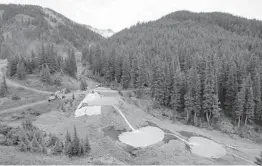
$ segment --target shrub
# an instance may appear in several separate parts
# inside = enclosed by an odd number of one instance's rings
[[[17,145],[18,145],[19,141],[19,134],[20,128],[14,128],[10,130],[6,136],[6,143],[8,146]]]
[[[120,90],[118,90],[119,95],[122,96],[123,96],[123,92]]]
[[[12,97],[12,100],[20,100],[21,98],[16,94],[15,93]]]
[[[260,157],[256,157],[256,159],[255,164],[260,165],[262,165],[262,151],[260,154]]]
[[[49,138],[47,142],[47,146],[46,144],[47,147],[51,147],[55,146],[56,142],[59,140],[58,137],[54,136],[56,135],[50,134],[49,133]]]
[[[65,91],[66,95],[67,94],[71,92],[71,91],[68,86],[67,88],[66,86]]]
[[[84,142],[84,151],[87,155],[90,151],[91,149],[89,142],[89,141],[87,134]]]
[[[6,125],[0,124],[0,134],[2,134],[6,136],[8,133],[8,132],[13,128]]]

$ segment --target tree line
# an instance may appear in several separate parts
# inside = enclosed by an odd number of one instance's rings
[[[91,47],[84,48],[82,52],[82,60],[89,63],[94,74],[104,78],[106,82],[115,82],[120,84],[124,89],[133,87],[137,89],[138,94],[142,93],[145,88],[150,88],[150,94],[155,101],[161,105],[170,108],[175,112],[179,112],[185,115],[187,121],[197,125],[204,121],[210,124],[215,123],[220,118],[224,116],[230,117],[239,126],[244,125],[252,121],[258,122],[262,121],[261,95],[262,73],[261,67],[262,47],[262,42],[260,38],[260,33],[256,33],[257,29],[248,36],[247,29],[243,30],[245,33],[240,32],[241,28],[236,28],[240,23],[236,22],[235,29],[231,31],[228,22],[216,24],[212,23],[208,24],[207,21],[199,21],[199,19],[175,19],[171,22],[169,16],[151,22],[138,24],[128,29],[123,30],[99,45]],[[231,20],[233,16],[226,16]],[[236,29],[237,33],[231,32]]]
[[[74,78],[76,78],[77,69],[74,50],[69,49],[68,52],[67,57],[58,56],[56,50],[52,44],[48,44],[46,45],[42,45],[37,54],[33,51],[32,50],[31,55],[25,56],[14,56],[9,59],[8,68],[8,76],[10,77],[14,77],[14,76],[21,80],[25,79],[26,75],[36,73],[34,74],[39,74],[41,75],[41,79],[42,81],[50,84],[59,82],[58,78],[54,78],[56,79],[52,80],[51,76],[56,73],[63,73],[68,75]]]

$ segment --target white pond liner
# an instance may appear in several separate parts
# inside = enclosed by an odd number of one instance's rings
[[[79,117],[86,115],[89,116],[96,115],[100,115],[101,113],[101,106],[87,106],[89,107],[84,107],[75,111],[75,116],[76,118]]]
[[[147,126],[131,132],[125,132],[120,135],[119,136],[119,140],[124,143],[137,148],[138,147],[146,147],[152,145],[161,141],[164,139],[164,132],[160,129],[156,127],[148,126]]]
[[[101,114],[101,106],[88,106],[90,105],[89,102],[96,100],[98,100],[102,97],[97,93],[89,93],[91,94],[87,94],[86,96],[81,103],[80,103],[75,112],[75,116],[76,118],[79,117],[86,115],[90,116],[94,115],[98,115]]]
[[[193,144],[193,146],[191,146],[191,152],[199,156],[209,158],[220,158],[226,155],[226,151],[224,147],[217,143],[213,141],[203,137],[190,137],[188,142]]]

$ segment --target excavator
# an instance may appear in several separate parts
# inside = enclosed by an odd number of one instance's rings
[[[66,90],[65,88],[60,91],[56,91],[53,95],[52,93],[48,98],[48,102],[58,99],[64,99],[65,98],[65,94]]]

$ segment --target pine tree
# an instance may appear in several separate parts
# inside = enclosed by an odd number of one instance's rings
[[[260,74],[258,72],[254,78],[253,89],[255,107],[254,108],[254,113],[255,119],[259,120],[261,115],[261,93],[260,80],[261,82],[260,78]]]
[[[9,60],[8,67],[8,75],[11,77],[15,75],[17,71],[17,66],[18,62],[17,58],[13,58]]]
[[[106,56],[105,59],[106,57],[105,68],[105,80],[108,82],[113,81],[113,76],[111,70],[109,59],[111,57]]]
[[[254,116],[254,102],[253,91],[251,79],[251,78],[250,74],[247,78],[246,88],[245,101],[245,124],[246,124],[248,119]]]
[[[26,75],[26,71],[24,63],[21,61],[20,61],[17,66],[17,77],[20,81],[21,80],[25,79]]]
[[[31,151],[34,152],[39,152],[37,153],[41,152],[41,147],[37,140],[36,136],[34,133],[33,138],[31,144]]]
[[[181,110],[181,97],[182,81],[182,76],[180,70],[180,68],[181,67],[177,66],[177,71],[176,69],[173,79],[172,77],[173,85],[173,86],[171,94],[171,108],[175,109],[174,110],[174,113]]]
[[[137,78],[136,79],[135,85],[138,90],[138,96],[141,96],[143,92],[144,88],[144,86],[146,83],[146,73],[145,66],[145,62],[144,58],[141,58],[141,59],[138,64]]]
[[[84,151],[87,155],[89,153],[91,149],[89,141],[88,136],[86,135],[84,143]]]
[[[206,119],[208,123],[210,122],[210,118],[212,114],[214,101],[214,96],[213,98],[214,92],[214,76],[211,71],[211,69],[209,65],[207,65],[206,70],[205,84],[204,89],[203,102],[203,106],[202,108],[206,116]]]
[[[87,88],[87,84],[85,80],[83,79],[81,79],[80,84],[80,89],[81,91],[85,91]]]
[[[129,85],[130,80],[130,76],[129,69],[130,71],[129,63],[129,59],[127,58],[125,58],[123,63],[122,74],[121,79],[121,83],[124,89],[127,89]]]
[[[213,94],[213,104],[212,107],[213,105],[212,111],[212,115],[214,119],[215,117],[217,121],[219,117],[220,117],[221,113],[220,103],[217,95],[218,94]]]
[[[192,92],[194,107],[193,106],[194,116],[194,122],[196,126],[197,123],[197,117],[201,116],[200,115],[201,107],[201,103],[200,98],[201,94],[200,89],[201,91],[200,79],[196,69],[194,69],[195,72],[193,76],[192,81],[194,84],[193,89],[192,87]]]
[[[58,155],[62,153],[63,151],[62,142],[58,140],[57,140],[54,147],[52,149],[52,154],[54,155]]]
[[[243,82],[242,87],[238,93],[237,94],[235,106],[235,116],[238,120],[238,129],[240,126],[244,111],[245,99],[245,85]]]
[[[2,79],[2,81],[0,85],[0,98],[6,97],[8,94],[8,88],[6,82],[5,76],[3,76]]]
[[[131,78],[130,83],[131,85],[130,86],[134,88],[135,88],[137,87],[136,82],[137,84],[138,72],[137,74],[138,70],[138,65],[137,58],[135,55],[132,60],[130,74],[130,80]]]
[[[125,62],[122,62],[122,60],[120,56],[116,56],[115,65],[115,78],[116,82],[120,83],[120,82],[122,78],[122,73],[125,71],[123,70],[127,67],[123,66],[126,65],[121,63],[127,63],[124,61],[128,58],[126,56],[123,61]],[[125,74],[127,74],[126,72]],[[125,75],[124,77],[126,77]]]
[[[194,107],[194,105],[193,100],[194,100],[192,96],[191,89],[189,89],[189,90],[184,97],[185,99],[185,110],[187,114],[186,120],[187,120],[188,123],[189,121],[191,112],[193,111]]]
[[[54,45],[50,45],[50,43],[47,47],[46,55],[45,58],[46,58],[45,60],[45,64],[47,64],[49,68],[51,74],[57,71],[57,67],[56,60],[55,60],[57,55],[55,51]]]
[[[76,126],[74,126],[74,136],[72,142],[72,153],[74,156],[78,156],[79,155],[80,141],[78,135],[77,136]]]
[[[67,130],[65,138],[65,142],[64,151],[65,154],[70,156],[70,153],[72,153],[71,150],[71,146],[72,148],[71,144],[72,140],[70,135],[68,131],[69,130]]]
[[[73,50],[69,50],[68,55],[68,57],[65,62],[65,69],[64,69],[68,75],[74,78],[76,78],[77,68],[76,63],[75,54]]]
[[[233,114],[233,104],[235,103],[235,99],[238,89],[237,81],[236,72],[236,67],[235,63],[232,62],[228,64],[229,69],[227,75],[226,88],[225,101],[224,105],[225,103],[226,114],[230,116],[234,115]]]
[[[42,66],[41,75],[41,81],[45,82],[49,84],[51,83],[51,76],[50,71],[48,65],[43,66],[45,65]]]
[[[83,156],[85,154],[84,149],[84,142],[82,138],[80,142],[79,156]]]

